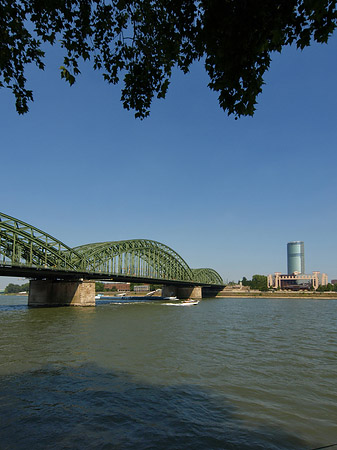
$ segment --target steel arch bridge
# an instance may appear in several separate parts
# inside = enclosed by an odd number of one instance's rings
[[[20,220],[0,212],[0,275],[26,276],[34,278],[74,278],[79,277],[87,279],[113,279],[156,282],[161,283],[173,282],[192,285],[213,286],[220,286],[224,284],[222,278],[215,270],[207,268],[191,269],[181,256],[169,247],[161,243],[146,239],[126,240],[88,244],[72,248],[41,230]]]

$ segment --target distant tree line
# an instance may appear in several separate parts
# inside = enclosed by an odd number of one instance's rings
[[[333,284],[329,283],[325,286],[322,285],[318,286],[318,287],[316,291],[319,292],[323,292],[332,291],[337,292],[337,284]]]
[[[253,275],[252,280],[249,280],[245,277],[242,278],[242,285],[245,286],[249,286],[251,289],[263,291],[267,291],[268,289],[267,280],[267,276],[263,275],[261,275],[255,274],[257,275]]]
[[[7,294],[17,293],[22,292],[28,292],[29,290],[29,283],[27,283],[20,285],[19,285],[11,283],[7,286],[6,287],[4,293]]]
[[[105,286],[105,284],[101,282],[95,282],[95,291],[98,292],[102,292],[106,291]]]
[[[95,291],[98,292],[109,292],[116,291],[117,289],[116,287],[108,288],[106,288],[104,283],[102,282],[96,282],[95,285]]]

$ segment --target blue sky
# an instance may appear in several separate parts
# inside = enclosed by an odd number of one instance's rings
[[[293,240],[303,240],[305,244],[306,271],[318,270],[328,273],[329,279],[337,277],[336,193],[337,92],[336,85],[337,63],[337,38],[333,36],[328,45],[314,45],[302,52],[292,48],[285,49],[281,55],[275,53],[254,117],[235,120],[224,113],[218,105],[217,96],[207,88],[208,79],[201,63],[195,64],[188,75],[175,71],[166,100],[154,100],[150,118],[140,121],[122,107],[119,89],[106,84],[99,74],[85,66],[77,82],[71,87],[61,80],[58,69],[62,62],[60,50],[51,49],[44,73],[32,67],[28,73],[29,84],[34,92],[35,101],[26,116],[17,116],[10,92],[2,92],[0,108],[1,152],[1,211],[37,226],[71,246],[94,242],[138,238],[147,238],[163,242],[178,252],[191,267],[213,267],[226,280],[236,280],[240,278],[286,270],[286,242]],[[8,279],[0,279],[0,288],[7,284]]]

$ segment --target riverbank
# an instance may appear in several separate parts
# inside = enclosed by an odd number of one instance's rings
[[[282,298],[287,299],[291,298],[312,299],[320,299],[324,300],[328,299],[337,300],[337,292],[311,292],[313,291],[305,292],[277,291],[276,292],[248,291],[228,291],[226,292],[221,292],[214,297],[217,298],[273,298],[278,299]],[[143,298],[146,296],[146,293],[142,293],[130,292],[125,295],[129,298],[134,298],[132,297]],[[98,294],[105,296],[105,298],[110,296],[113,297],[118,297],[118,293],[111,293],[103,292]],[[147,296],[148,299],[152,298],[151,296]],[[156,296],[153,298],[161,298]]]
[[[311,292],[313,291],[305,292],[283,292],[279,291],[273,292],[253,292],[245,291],[247,292],[231,291],[226,292],[222,292],[217,295],[216,298],[264,298],[287,299],[291,298],[310,299],[320,299],[324,300],[328,299],[337,300],[337,292]]]
[[[337,292],[288,292],[290,291],[284,292],[280,291],[274,292],[268,292],[246,291],[242,292],[238,291],[228,291],[217,294],[215,298],[263,298],[288,299],[292,298],[307,299],[318,299],[327,300],[325,299],[337,300]],[[126,297],[131,298],[142,298],[146,297],[150,299],[153,297],[151,296],[146,296],[146,293],[141,293],[131,292],[126,294]],[[100,294],[106,298],[110,297],[119,298],[117,297],[124,298],[116,292],[100,292],[95,295]],[[8,296],[14,296],[27,297],[29,293],[23,294],[13,293],[7,294],[1,293],[1,295]],[[161,296],[154,296],[155,298],[159,298]]]
[[[3,296],[17,296],[24,297],[26,296],[27,298],[28,294],[27,292],[25,293],[8,293],[0,292],[0,295]]]

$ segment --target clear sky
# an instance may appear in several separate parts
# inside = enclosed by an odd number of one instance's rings
[[[286,242],[294,240],[304,240],[306,271],[318,270],[328,273],[329,279],[337,277],[336,257],[337,253],[336,163],[337,127],[337,38],[333,37],[327,45],[314,45],[302,52],[290,47],[275,55],[254,117],[235,120],[224,113],[218,105],[217,96],[207,88],[208,79],[201,62],[194,65],[188,76],[175,72],[166,99],[154,101],[150,118],[140,121],[121,106],[119,88],[107,85],[99,74],[85,67],[77,82],[71,87],[60,79],[58,68],[62,63],[61,53],[53,48],[49,53],[46,70],[42,72],[32,67],[28,73],[29,84],[34,92],[35,100],[26,116],[17,116],[11,94],[2,89],[0,108],[1,152],[1,211],[38,227],[71,246],[93,242],[139,238],[148,238],[162,242],[176,250],[192,268],[213,267],[226,281],[277,271],[286,272]],[[4,287],[9,279],[0,279],[0,287]]]

